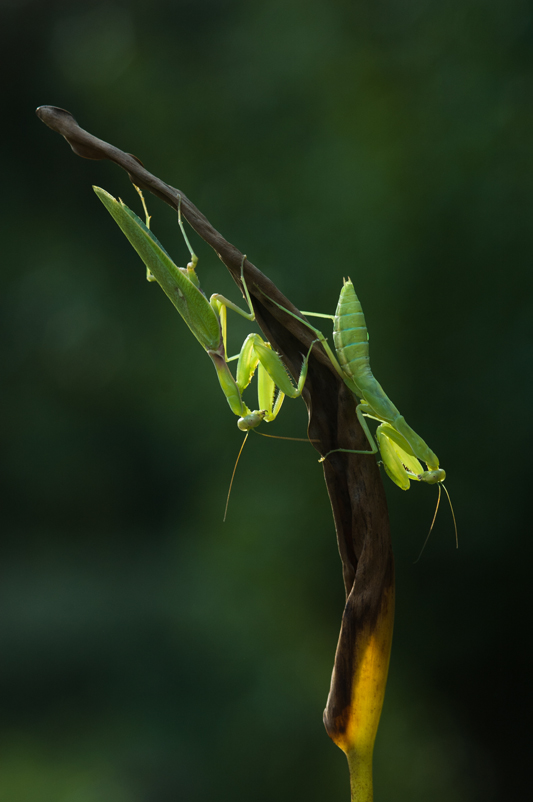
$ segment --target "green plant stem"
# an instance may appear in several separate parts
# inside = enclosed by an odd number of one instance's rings
[[[372,802],[373,796],[372,761],[373,751],[362,754],[356,750],[352,750],[347,756],[350,776],[351,802]]]

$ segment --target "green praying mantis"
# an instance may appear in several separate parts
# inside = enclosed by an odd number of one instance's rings
[[[256,332],[248,335],[237,357],[227,358],[226,347],[227,315],[228,308],[250,321],[255,321],[255,315],[243,273],[244,257],[241,266],[241,278],[249,311],[244,310],[220,294],[213,294],[209,300],[201,289],[196,270],[197,258],[189,242],[182,220],[180,203],[178,207],[178,222],[192,259],[184,269],[175,264],[149,228],[149,218],[142,194],[138,189],[146,215],[146,224],[121,201],[116,199],[101,188],[93,187],[94,191],[137,252],[146,266],[148,280],[157,282],[174,305],[191,331],[210,357],[215,367],[220,385],[231,409],[238,418],[237,424],[240,430],[248,432],[256,428],[262,421],[271,422],[277,417],[285,396],[296,398],[301,395],[307,374],[308,362],[313,342],[304,358],[296,388],[292,383],[280,357]],[[250,410],[243,400],[242,393],[250,383],[257,369],[259,409]],[[234,359],[238,359],[235,379],[230,370],[229,364]]]
[[[329,455],[338,452],[374,455],[379,451],[384,469],[393,482],[403,490],[409,490],[411,480],[438,485],[439,495],[429,534],[433,528],[440,502],[442,487],[446,493],[454,522],[457,544],[457,528],[450,496],[444,484],[446,473],[440,466],[438,458],[421,437],[410,427],[374,376],[369,362],[369,336],[363,311],[352,282],[344,279],[335,315],[309,312],[301,312],[305,315],[329,319],[334,323],[333,339],[336,354],[331,348],[322,332],[307,321],[302,321],[314,333],[324,349],[337,373],[357,400],[356,413],[371,449],[359,450],[340,448],[333,449],[324,455],[320,461],[327,459]],[[377,444],[366,422],[366,418],[378,421],[379,425],[376,431]],[[297,319],[303,320],[271,299],[278,307]],[[423,468],[422,461],[428,468]]]
[[[292,383],[279,355],[256,333],[248,335],[238,355],[228,359],[226,351],[227,308],[253,322],[255,316],[243,271],[245,256],[241,264],[241,279],[248,312],[221,295],[215,294],[208,300],[201,289],[196,271],[197,259],[186,234],[181,214],[181,202],[178,206],[178,223],[192,259],[184,269],[175,264],[149,228],[150,220],[142,194],[138,189],[146,215],[146,224],[121,201],[117,200],[103,189],[94,186],[94,191],[144,262],[148,280],[157,282],[175,306],[194,335],[213,361],[221,387],[231,409],[238,417],[238,428],[247,433],[259,426],[262,421],[271,422],[278,416],[285,394],[294,399],[301,395],[306,379],[310,353],[315,343],[320,342],[337,373],[357,400],[356,413],[371,449],[361,450],[337,448],[325,454],[321,462],[336,452],[374,455],[379,451],[385,471],[392,481],[403,490],[409,489],[411,480],[438,485],[440,498],[442,484],[446,476],[436,455],[409,425],[375,378],[370,367],[368,333],[362,308],[351,280],[344,281],[335,315],[306,312],[302,314],[334,320],[334,353],[322,332],[273,300],[269,300],[288,314],[303,322],[316,336],[303,360],[296,388]],[[258,377],[258,409],[251,411],[243,401],[242,395],[257,370]],[[374,438],[367,424],[366,418],[377,420],[379,424]],[[235,379],[231,373],[228,362],[238,359]]]
[[[411,479],[431,484],[442,483],[446,477],[445,471],[439,467],[439,459],[425,442],[407,423],[373,375],[369,360],[369,338],[363,311],[352,282],[349,278],[344,281],[335,315],[309,312],[301,312],[305,315],[330,319],[334,321],[334,335],[335,355],[320,330],[303,321],[316,336],[326,352],[337,373],[358,400],[356,414],[370,445],[370,450],[357,450],[341,448],[332,449],[320,459],[325,460],[330,454],[338,452],[365,454],[376,454],[379,449],[387,475],[403,490],[409,489]],[[376,432],[377,445],[365,418],[377,420],[380,424]],[[298,319],[302,319],[272,301],[280,308]],[[420,460],[426,463],[427,471],[421,464]]]

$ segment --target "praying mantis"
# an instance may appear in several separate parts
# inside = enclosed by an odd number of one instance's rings
[[[323,347],[337,373],[358,400],[356,413],[370,446],[370,450],[358,450],[338,448],[332,450],[322,457],[321,462],[334,452],[376,454],[379,448],[387,475],[403,490],[409,489],[411,480],[421,481],[429,484],[442,483],[446,477],[445,471],[439,467],[439,459],[425,442],[407,423],[375,378],[370,367],[369,356],[369,338],[363,311],[352,282],[350,279],[344,280],[335,315],[309,312],[301,312],[308,316],[326,318],[334,321],[335,355],[322,332],[307,321],[303,321],[308,328],[313,331]],[[379,421],[380,425],[376,431],[377,445],[365,419],[369,418]],[[271,300],[277,306],[299,320],[298,316]],[[420,460],[427,464],[427,471],[422,467]]]
[[[440,466],[438,458],[425,442],[409,425],[373,375],[369,359],[369,338],[362,306],[356,294],[352,280],[344,280],[335,315],[309,312],[301,312],[305,315],[334,320],[334,338],[335,354],[331,348],[322,332],[304,320],[305,325],[316,335],[337,373],[357,400],[356,415],[370,445],[370,450],[358,450],[342,448],[333,449],[325,454],[320,461],[327,459],[329,455],[338,452],[375,455],[379,450],[385,471],[394,483],[403,490],[409,490],[411,480],[438,485],[439,495],[430,533],[434,524],[440,501],[442,486],[447,495],[454,522],[457,542],[457,527],[449,494],[443,483],[447,475]],[[380,424],[376,431],[377,445],[365,418],[377,420]],[[302,319],[276,302],[270,299],[278,307],[297,319]],[[423,468],[421,462],[425,462],[427,469]]]
[[[220,294],[213,294],[209,300],[201,289],[196,270],[197,258],[189,242],[182,220],[180,203],[178,207],[178,221],[192,259],[184,269],[175,264],[149,228],[149,218],[142,194],[138,189],[146,215],[146,224],[120,200],[98,187],[93,187],[94,191],[137,252],[146,266],[148,280],[157,282],[176,308],[191,331],[213,361],[221,387],[231,409],[238,418],[237,427],[245,432],[255,429],[262,421],[271,422],[278,415],[285,395],[294,398],[300,397],[305,383],[312,343],[303,361],[296,388],[292,383],[280,357],[256,332],[248,335],[237,357],[226,358],[226,309],[231,309],[248,320],[255,321],[255,315],[243,273],[245,256],[241,264],[241,278],[249,311],[247,312]],[[249,384],[256,370],[258,375],[258,395],[259,409],[251,411],[243,401],[242,393]],[[228,362],[238,359],[235,379],[230,371]]]

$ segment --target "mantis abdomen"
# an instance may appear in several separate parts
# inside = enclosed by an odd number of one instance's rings
[[[366,375],[372,375],[369,362],[369,353],[368,334],[364,314],[359,300],[355,292],[352,282],[350,280],[343,285],[339,299],[334,320],[334,331],[333,335],[335,347],[339,361],[345,373],[357,383],[357,378]]]
[[[390,400],[381,386],[372,373],[369,357],[369,343],[367,327],[363,311],[351,280],[345,281],[339,299],[334,319],[334,341],[337,357],[344,374],[355,386],[358,397],[370,404],[383,420],[393,423],[397,418],[401,417],[400,412]]]

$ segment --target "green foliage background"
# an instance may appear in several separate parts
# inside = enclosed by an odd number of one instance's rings
[[[367,314],[375,372],[401,411],[442,458],[459,525],[460,549],[455,551],[450,513],[443,509],[422,560],[413,566],[431,520],[436,493],[424,486],[405,494],[388,484],[398,579],[397,620],[389,686],[376,752],[376,802],[471,802],[521,798],[530,787],[531,726],[531,531],[529,457],[532,388],[533,16],[528,0],[363,0],[82,2],[0,2],[2,70],[2,211],[3,507],[0,597],[0,802],[155,802],[347,800],[349,789],[344,757],[326,737],[321,723],[343,605],[341,572],[326,492],[315,452],[305,445],[251,437],[236,477],[227,523],[221,520],[230,475],[241,440],[209,360],[158,288],[145,282],[143,266],[92,193],[94,183],[139,208],[126,175],[110,163],[82,161],[33,115],[38,104],[66,107],[92,133],[138,156],[152,172],[179,188],[301,308],[333,312],[343,276],[352,277]],[[188,258],[172,210],[150,198],[153,230],[181,265]],[[239,296],[214,254],[193,235],[204,290]],[[270,432],[305,437],[305,407],[289,400]],[[249,327],[231,319],[232,349],[237,350]]]

